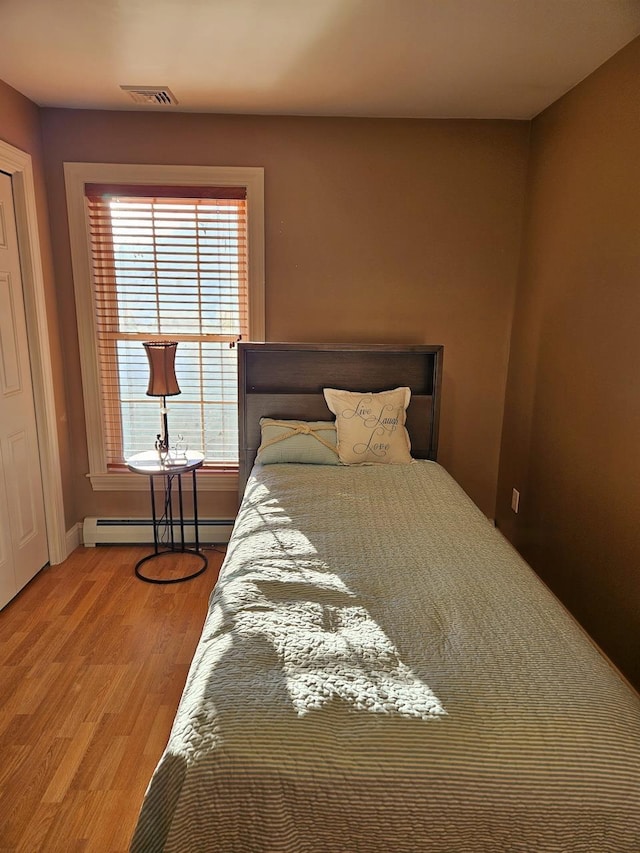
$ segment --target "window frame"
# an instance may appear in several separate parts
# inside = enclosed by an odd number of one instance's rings
[[[95,491],[147,490],[148,486],[144,479],[128,472],[108,471],[104,445],[104,430],[99,387],[99,370],[90,243],[85,201],[85,184],[119,184],[171,186],[226,186],[245,187],[247,195],[248,290],[249,335],[252,341],[265,341],[264,169],[259,167],[171,166],[123,164],[81,163],[64,163],[64,167],[82,379],[89,464],[88,476]],[[237,487],[237,472],[211,471],[201,478],[199,489],[229,492]]]

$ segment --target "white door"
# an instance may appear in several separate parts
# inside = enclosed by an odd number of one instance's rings
[[[0,171],[0,608],[4,606],[48,562],[48,552],[41,473],[40,468],[20,265],[13,201],[11,177]]]

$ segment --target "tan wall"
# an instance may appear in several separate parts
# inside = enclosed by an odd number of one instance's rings
[[[74,448],[74,483],[78,516],[147,511],[146,496],[93,493],[85,477],[87,463],[77,339],[62,167],[64,161],[265,166],[266,207],[266,336],[271,341],[386,342],[445,344],[440,460],[486,513],[493,517],[510,327],[518,260],[529,129],[525,122],[476,122],[253,117],[43,110],[43,130],[58,293],[62,319]],[[235,511],[235,495],[206,495],[203,512],[222,516]]]
[[[640,78],[640,40],[635,41],[533,122],[531,170],[522,272],[514,319],[497,508],[499,526],[617,664],[640,686],[640,225],[640,111],[638,107],[638,82]],[[521,512],[516,516],[508,509],[512,485],[522,490]]]
[[[9,144],[31,155],[34,178],[40,244],[50,340],[52,369],[55,385],[55,404],[59,426],[58,433],[61,463],[66,528],[71,528],[76,521],[73,477],[71,467],[63,366],[58,319],[57,302],[51,253],[47,204],[43,171],[39,111],[36,105],[0,80],[0,138]]]

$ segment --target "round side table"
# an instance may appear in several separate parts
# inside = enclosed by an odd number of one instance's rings
[[[195,578],[204,572],[208,564],[207,557],[202,553],[199,541],[196,470],[203,465],[204,457],[200,452],[188,451],[178,457],[161,457],[157,449],[136,454],[126,459],[126,465],[132,472],[149,476],[154,544],[154,552],[138,561],[135,567],[135,573],[138,578],[149,583],[164,584],[180,582]],[[141,567],[148,562],[166,554],[185,553],[195,555],[203,564],[189,575],[175,578],[154,578],[142,573]],[[191,473],[193,504],[194,548],[185,545],[185,525],[182,484],[182,475]],[[162,478],[163,486],[163,512],[159,518],[156,509],[156,497],[155,478]],[[177,520],[180,534],[177,540],[174,522],[173,493],[173,482],[177,480],[178,506]],[[163,529],[167,531],[169,541],[161,542],[161,533]]]

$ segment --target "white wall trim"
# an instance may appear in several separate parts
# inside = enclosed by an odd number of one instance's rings
[[[111,472],[104,474],[88,475],[94,491],[110,491],[114,490],[126,492],[133,491],[149,491],[149,478],[133,472]],[[219,473],[202,471],[198,473],[197,480],[198,492],[238,492],[238,473]]]
[[[86,517],[81,528],[84,547],[94,547],[98,545],[129,544],[150,544],[154,542],[153,521],[149,518],[106,518]],[[200,519],[198,523],[198,537],[201,544],[222,543],[229,543],[235,520],[218,518],[216,519]],[[195,542],[195,526],[193,520],[189,519],[184,522],[185,543]],[[181,541],[181,532],[178,519],[174,519],[174,535],[176,543]],[[158,532],[161,537],[166,533],[163,525]]]
[[[77,522],[71,529],[66,532],[66,545],[68,554],[70,554],[78,547],[83,544],[82,539],[83,526],[81,522]]]
[[[32,163],[31,155],[0,140],[0,169],[11,175],[16,217],[28,336],[41,472],[43,485],[49,559],[50,564],[62,562],[68,556],[59,448],[57,418],[56,414],[43,274]]]
[[[247,190],[248,232],[249,324],[251,340],[263,341],[265,337],[264,169],[260,167],[236,167],[79,163],[65,163],[64,168],[77,316],[89,460],[89,473],[93,488],[99,490],[121,490],[123,474],[110,474],[107,469],[99,384],[97,344],[91,262],[84,189],[86,183],[118,183],[178,185],[244,186]]]

